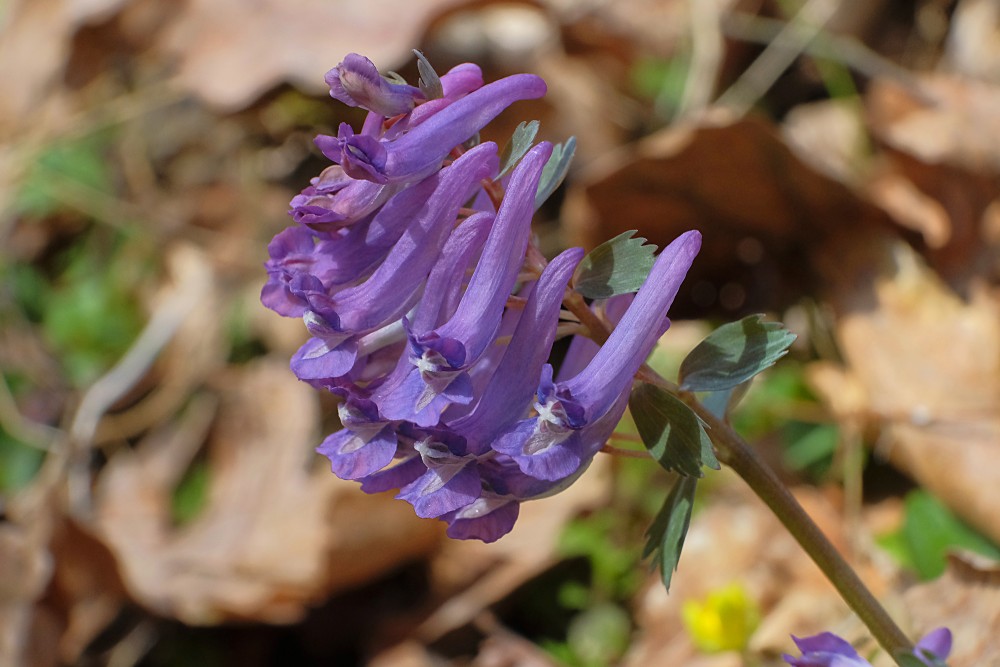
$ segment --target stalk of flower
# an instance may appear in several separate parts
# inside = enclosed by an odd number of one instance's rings
[[[677,549],[661,558],[666,584],[680,554],[696,478],[704,465],[717,468],[716,458],[733,468],[784,523],[884,647],[903,665],[907,654],[928,667],[940,667],[951,648],[947,630],[928,634],[915,649],[775,476],[736,433],[698,400],[693,391],[719,391],[713,388],[683,390],[644,367],[645,358],[670,324],[666,314],[702,243],[698,231],[682,234],[646,266],[649,275],[617,278],[610,302],[587,304],[583,287],[568,288],[583,251],[570,248],[548,264],[529,238],[532,214],[566,169],[571,142],[557,160],[549,143],[530,147],[537,126],[526,129],[501,173],[495,145],[466,143],[513,102],[543,96],[546,84],[535,75],[519,74],[484,85],[478,66],[461,64],[439,79],[422,59],[420,87],[381,77],[372,62],[353,53],[326,75],[334,98],[370,111],[360,132],[343,123],[335,136],[319,135],[315,145],[338,166],[329,167],[292,201],[290,214],[298,226],[279,233],[271,243],[262,303],[282,315],[303,318],[311,337],[291,359],[297,377],[339,396],[341,428],[317,447],[340,478],[358,480],[367,494],[395,489],[420,517],[443,519],[452,538],[495,541],[513,529],[522,502],[558,493],[574,482],[603,448],[633,396],[643,397],[657,421],[643,441],[652,454],[664,445],[657,439],[671,428],[685,429],[683,452],[653,454],[660,464],[685,476],[663,506],[672,529],[661,528],[662,549]],[[868,666],[845,641],[828,633],[796,641],[803,657],[785,659],[798,667]],[[794,336],[779,335],[772,350],[766,325],[739,324],[766,337],[748,369],[728,371],[730,388],[747,380],[782,355]],[[558,332],[576,334],[559,374],[547,362]],[[576,319],[560,328],[560,304]],[[673,396],[642,394],[650,385]],[[702,371],[717,372],[710,353]],[[513,166],[509,181],[498,178]]]

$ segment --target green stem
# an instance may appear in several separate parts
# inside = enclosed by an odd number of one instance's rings
[[[841,596],[867,627],[875,638],[894,660],[901,652],[913,652],[913,645],[853,570],[772,470],[762,461],[748,444],[726,423],[715,416],[689,394],[685,393],[682,397],[685,401],[709,427],[708,434],[715,446],[718,459],[739,474],[755,493],[772,511],[836,588]]]
[[[683,392],[645,365],[637,375],[639,380],[655,384],[677,395],[705,422],[719,461],[733,469],[778,518],[835,587],[841,596],[867,627],[878,642],[899,665],[903,667],[897,656],[914,650],[911,642],[773,471],[759,458],[753,450],[727,423],[710,412],[689,392]],[[609,334],[608,325],[593,313],[579,294],[570,291],[563,303],[588,329],[593,339],[599,343],[606,341]]]

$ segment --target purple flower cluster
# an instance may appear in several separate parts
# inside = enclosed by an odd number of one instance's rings
[[[440,77],[440,96],[430,100],[421,89],[383,78],[368,59],[352,54],[325,76],[334,98],[369,111],[360,133],[343,123],[336,136],[318,136],[316,146],[334,163],[292,200],[290,215],[296,223],[272,240],[262,303],[282,315],[303,318],[311,337],[292,357],[291,368],[300,379],[339,395],[342,429],[326,438],[318,448],[341,479],[359,480],[367,493],[396,489],[420,516],[446,520],[450,536],[494,541],[512,529],[522,501],[554,493],[577,479],[609,436],[625,410],[632,379],[668,323],[666,313],[701,244],[697,231],[682,235],[661,253],[644,287],[633,297],[604,346],[575,342],[558,378],[547,361],[556,335],[563,298],[584,251],[573,247],[550,261],[527,261],[536,194],[553,147],[545,141],[531,148],[502,180],[497,145],[487,142],[468,147],[481,129],[512,103],[545,95],[545,82],[531,74],[518,74],[485,85],[478,66],[462,64]]]
[[[794,667],[872,667],[868,661],[860,657],[852,645],[842,638],[832,633],[826,632],[801,639],[793,636],[793,640],[801,652],[801,658],[784,654],[784,660]],[[913,656],[928,667],[942,665],[951,651],[952,643],[952,633],[946,628],[939,628],[930,632],[918,642]]]

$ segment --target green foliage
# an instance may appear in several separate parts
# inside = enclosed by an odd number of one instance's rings
[[[814,479],[820,479],[828,473],[840,438],[840,430],[836,425],[803,421],[794,417],[802,412],[822,413],[821,406],[806,384],[802,366],[794,362],[784,362],[755,378],[744,400],[731,414],[735,429],[750,440],[774,436],[782,443],[784,464],[790,469],[804,474]]]
[[[64,208],[67,196],[66,188],[80,188],[102,194],[110,194],[113,190],[113,180],[107,156],[111,135],[105,132],[90,134],[77,139],[60,141],[44,149],[34,160],[14,201],[14,209],[17,213],[43,217]]]
[[[654,58],[641,58],[634,65],[631,72],[631,81],[633,88],[639,96],[653,100],[657,111],[661,116],[670,117],[680,107],[686,86],[690,66],[689,57],[686,53],[670,59]]]
[[[660,569],[662,581],[668,592],[673,573],[677,568],[692,513],[697,482],[697,478],[680,476],[677,480],[658,514],[647,532],[647,540],[642,554],[643,558],[653,556],[653,561]]]
[[[0,428],[0,494],[6,494],[17,490],[29,484],[41,466],[44,458],[44,452],[17,440]]]
[[[940,576],[945,570],[947,552],[952,549],[966,549],[996,559],[1000,559],[1000,548],[963,522],[935,497],[925,490],[919,489],[909,493],[905,500],[905,512],[903,526],[898,530],[880,537],[878,542],[905,566],[915,571],[922,580],[929,580]]]
[[[191,465],[173,493],[171,508],[172,518],[176,524],[180,525],[190,522],[201,512],[207,501],[211,473],[210,468],[206,461],[198,460]]]
[[[620,294],[635,292],[643,285],[655,261],[654,256],[657,246],[645,244],[646,239],[642,237],[633,237],[636,231],[632,230],[623,233],[599,245],[586,255],[576,270],[573,283],[576,291],[588,298],[601,299]]]
[[[785,329],[781,323],[763,321],[761,315],[751,315],[739,321],[723,325],[715,330],[693,350],[681,364],[680,379],[682,389],[693,391],[722,391],[739,385],[772,365],[786,353],[796,336]]]
[[[614,538],[622,519],[620,513],[608,508],[568,524],[561,534],[558,549],[563,558],[585,557],[590,565],[592,594],[588,591],[585,597],[575,590],[560,591],[560,596],[565,595],[564,605],[573,608],[584,609],[593,602],[593,598],[613,600],[627,599],[641,583],[635,565],[639,557],[638,548],[632,545],[631,541],[623,542]]]
[[[517,164],[526,153],[530,149],[540,127],[539,121],[533,120],[529,122],[522,121],[514,131],[511,138],[505,145],[500,156],[501,169],[497,177],[498,180]]]
[[[443,97],[443,87],[440,78],[426,57],[419,50],[412,50],[417,58],[417,62],[419,78],[418,84],[419,88],[427,100],[439,99]]]
[[[572,663],[585,667],[599,667],[615,663],[626,651],[630,642],[632,627],[631,619],[625,610],[617,604],[603,603],[588,608],[573,618],[567,631],[567,643],[575,659]]]
[[[630,396],[629,408],[643,442],[654,458],[668,471],[674,471],[686,476],[703,477],[701,466],[706,465],[714,469],[721,468],[702,422],[685,404],[665,390],[647,383],[637,383]]]
[[[576,141],[575,137],[570,137],[565,144],[558,144],[554,146],[553,151],[542,173],[535,200],[535,207],[536,211],[549,198],[564,180],[575,152]]]
[[[69,377],[76,386],[84,386],[117,361],[140,332],[143,319],[134,296],[135,267],[130,265],[131,260],[116,252],[109,258],[97,249],[84,246],[71,256],[67,267],[47,291],[42,314],[42,326],[47,338],[57,350]]]

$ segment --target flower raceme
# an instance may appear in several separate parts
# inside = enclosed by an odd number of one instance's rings
[[[475,141],[479,131],[514,102],[542,97],[547,87],[537,75],[518,74],[486,84],[477,65],[461,64],[440,77],[438,85],[416,87],[382,77],[370,60],[352,53],[326,75],[332,98],[369,111],[360,132],[342,124],[336,136],[318,135],[316,145],[333,163],[290,202],[290,213],[295,225],[279,233],[270,244],[262,303],[283,316],[303,318],[310,337],[291,359],[291,369],[302,380],[340,396],[341,429],[327,437],[318,448],[338,477],[360,481],[362,490],[373,493],[394,489],[420,516],[445,520],[451,537],[494,541],[511,530],[523,501],[556,493],[581,475],[624,413],[633,377],[668,324],[666,314],[701,244],[698,232],[684,233],[660,254],[646,282],[631,301],[616,300],[617,325],[601,348],[576,339],[570,349],[586,350],[556,376],[548,359],[559,328],[561,304],[584,252],[572,247],[545,264],[529,251],[536,196],[551,177],[552,146],[544,141],[527,150],[506,176],[495,143]]]

